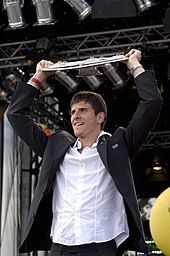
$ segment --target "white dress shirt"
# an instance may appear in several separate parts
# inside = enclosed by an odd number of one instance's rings
[[[81,144],[78,139],[74,146],[70,147],[64,158],[64,159],[60,166],[60,170],[57,172],[53,198],[53,219],[51,231],[51,236],[54,243],[58,243],[66,245],[77,245],[95,242],[103,242],[115,239],[117,246],[121,244],[128,236],[129,232],[123,199],[121,195],[118,191],[113,180],[103,164],[97,150],[97,145],[98,139],[91,147],[87,147],[83,149],[82,153],[77,152],[80,147],[81,149]],[[102,131],[98,138],[102,135],[107,133]]]

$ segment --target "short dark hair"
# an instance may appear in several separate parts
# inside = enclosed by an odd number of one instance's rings
[[[102,96],[99,94],[94,92],[88,91],[83,91],[76,93],[72,98],[70,103],[70,107],[72,107],[73,104],[83,101],[90,104],[94,110],[95,115],[96,115],[101,112],[104,112],[105,116],[104,122],[102,124],[101,128],[103,129],[105,125],[107,117],[107,108],[106,103]]]

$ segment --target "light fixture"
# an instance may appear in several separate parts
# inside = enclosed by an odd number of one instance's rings
[[[37,18],[37,24],[35,25],[45,25],[54,24],[54,22],[52,10],[51,4],[53,3],[53,0],[33,0],[33,4],[35,5]]]
[[[165,12],[165,16],[163,20],[164,27],[167,33],[168,32],[169,34],[170,30],[170,7],[168,8],[167,8]]]
[[[24,4],[24,0],[3,0],[3,4],[4,8],[7,12],[9,27],[12,28],[19,28],[23,26],[24,26],[24,24],[22,12],[22,8]]]
[[[123,85],[124,87],[124,82],[123,80],[117,72],[115,67],[109,63],[107,65],[106,63],[103,67],[103,70],[106,76],[109,78],[113,85],[113,89],[118,89],[122,87]]]
[[[0,88],[0,101],[8,101],[8,93],[3,90]]]
[[[49,38],[45,37],[41,37],[43,38],[38,39],[36,42],[35,48],[36,52],[47,52],[49,50],[51,43],[50,45],[50,41]]]
[[[12,74],[8,74],[6,77],[6,82],[9,88],[10,86],[11,89],[14,88],[15,88],[16,84],[17,85],[19,78],[20,77],[17,77],[15,73],[10,73]],[[15,90],[13,89],[13,91]]]
[[[96,89],[101,85],[102,81],[97,77],[93,75],[91,76],[86,76],[82,77],[90,87],[93,91],[94,90]]]
[[[78,75],[76,76],[80,77],[89,76],[98,75],[102,75],[102,74],[98,69],[98,68],[94,66],[92,66],[88,67],[82,68],[78,70]]]
[[[155,154],[152,160],[152,166],[148,168],[147,167],[145,172],[148,179],[148,181],[161,182],[167,181],[167,170],[165,165],[160,154]]]
[[[127,17],[131,17],[136,16],[136,9],[134,4],[132,0],[124,1],[115,0],[110,1],[102,0],[94,0],[94,2],[92,6],[92,18],[103,18],[107,19],[108,18],[116,18]]]
[[[62,71],[56,71],[55,74],[55,76],[54,76],[56,80],[66,87],[70,92],[74,91],[77,87],[78,85],[78,81],[77,81],[67,74],[66,72]]]
[[[153,159],[153,167],[152,167],[154,171],[158,172],[162,170],[161,157],[157,154],[156,154]]]
[[[135,0],[136,3],[138,7],[139,11],[144,11],[148,9],[149,8],[154,5],[152,1],[150,0]]]
[[[42,84],[41,89],[41,91],[42,95],[47,96],[48,96],[48,95],[53,93],[53,89],[51,85],[46,81]]]
[[[67,3],[68,3],[77,14],[79,16],[80,20],[82,20],[88,16],[91,12],[91,6],[84,0],[63,0]]]

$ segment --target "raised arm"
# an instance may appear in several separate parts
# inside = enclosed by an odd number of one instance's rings
[[[140,97],[140,102],[134,115],[125,132],[125,138],[128,147],[130,158],[133,159],[136,155],[143,144],[146,140],[150,132],[153,128],[155,124],[158,119],[159,115],[162,105],[162,99],[159,91],[156,84],[155,80],[151,71],[145,71],[140,63],[141,57],[141,52],[137,50],[131,50],[127,55],[129,58],[127,62],[126,61],[127,66],[131,72],[134,77],[135,82],[139,97]]]
[[[25,143],[37,154],[42,157],[45,149],[48,138],[43,131],[39,127],[32,119],[30,115],[31,107],[33,103],[34,99],[37,94],[38,90],[42,85],[48,76],[52,74],[51,72],[42,72],[40,68],[46,67],[52,64],[52,62],[45,61],[43,60],[38,63],[36,68],[36,72],[33,76],[28,82],[27,84],[21,81],[19,82],[15,91],[12,99],[7,111],[7,116],[9,121],[16,132]]]

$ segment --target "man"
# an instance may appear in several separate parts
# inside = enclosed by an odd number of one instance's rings
[[[139,96],[141,100],[131,121],[126,129],[121,127],[112,135],[102,131],[106,120],[107,110],[106,104],[101,96],[92,92],[80,92],[75,94],[71,102],[71,122],[76,139],[65,131],[59,131],[50,136],[46,136],[32,120],[30,116],[30,108],[38,89],[51,73],[42,71],[42,68],[51,66],[52,62],[43,60],[38,63],[35,75],[26,83],[20,82],[15,92],[7,113],[10,123],[18,134],[30,147],[37,154],[43,158],[42,166],[31,207],[25,232],[19,252],[29,252],[37,250],[50,250],[50,256],[65,255],[69,256],[83,255],[108,256],[121,255],[126,250],[147,252],[147,247],[144,240],[143,232],[130,165],[130,161],[135,157],[158,118],[162,102],[160,94],[150,71],[145,71],[140,62],[141,52],[137,50],[131,50],[127,55],[128,59],[126,63],[135,80]]]

